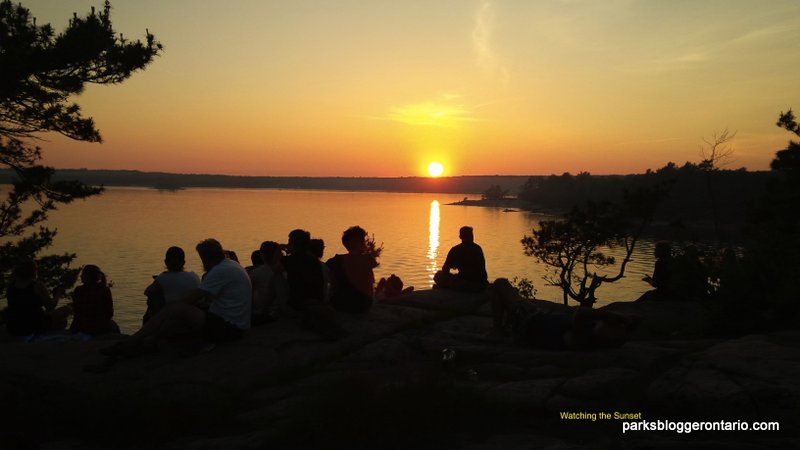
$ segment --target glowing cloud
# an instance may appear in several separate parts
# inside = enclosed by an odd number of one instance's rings
[[[480,3],[477,11],[475,15],[475,23],[472,35],[474,49],[476,54],[477,64],[485,71],[493,76],[497,75],[504,86],[508,84],[510,76],[506,67],[501,63],[499,58],[496,54],[491,45],[492,26],[494,18],[493,6],[491,0],[485,0]]]
[[[410,125],[438,127],[455,127],[463,123],[477,120],[472,115],[471,111],[465,106],[460,104],[450,104],[445,97],[440,101],[425,102],[393,108],[387,119]],[[450,96],[452,98],[458,98],[455,96]]]

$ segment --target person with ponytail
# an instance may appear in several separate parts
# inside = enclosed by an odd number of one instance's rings
[[[81,285],[76,288],[73,293],[73,321],[69,330],[77,333],[98,334],[119,332],[119,328],[113,320],[113,301],[111,291],[107,282],[106,276],[97,265],[84,265],[81,274]]]

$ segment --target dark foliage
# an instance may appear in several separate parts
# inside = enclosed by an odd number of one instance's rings
[[[504,198],[508,195],[509,191],[507,189],[503,189],[500,185],[493,184],[482,193],[482,199],[487,200],[499,200]]]
[[[0,118],[0,167],[10,168],[15,175],[12,188],[0,207],[0,284],[5,285],[11,269],[21,259],[39,258],[40,278],[51,287],[70,287],[77,279],[77,270],[68,268],[76,255],[72,254],[41,256],[40,252],[52,244],[56,232],[41,225],[58,205],[99,194],[103,190],[76,181],[54,180],[54,169],[40,165],[41,148],[33,144],[41,133],[56,132],[80,141],[97,142],[103,140],[91,117],[83,117],[79,106],[69,100],[71,96],[82,93],[87,83],[114,84],[124,81],[135,71],[143,69],[163,48],[148,31],[144,41],[128,41],[114,31],[110,19],[110,4],[106,2],[101,12],[92,11],[85,17],[74,15],[63,32],[57,33],[50,24],[37,25],[29,10],[21,5],[5,0],[0,2]],[[28,231],[38,226],[38,231]]]
[[[796,278],[800,268],[800,178],[800,143],[790,140],[786,149],[778,151],[771,165],[774,175],[767,186],[766,194],[754,204],[750,211],[745,229],[745,245],[741,271],[747,275],[752,290],[760,291],[760,296],[767,304],[783,314],[798,310]],[[777,125],[800,137],[800,129],[791,110],[781,114]],[[731,280],[741,284],[743,280]]]
[[[645,174],[596,176],[585,172],[576,175],[566,174],[529,178],[520,191],[519,197],[538,209],[567,211],[588,201],[600,202],[605,201],[622,202],[625,190],[630,191],[674,180],[670,196],[664,199],[654,217],[654,221],[667,225],[675,225],[669,231],[671,238],[691,239],[689,229],[698,230],[707,229],[717,231],[723,241],[739,238],[734,231],[743,225],[749,204],[757,200],[764,194],[770,174],[766,172],[748,172],[743,169],[729,170],[713,167],[711,172],[704,163],[696,164],[686,162],[682,167],[671,162],[656,170],[648,170]]]
[[[541,221],[531,234],[523,237],[522,242],[526,254],[549,266],[551,273],[544,277],[545,281],[562,289],[564,305],[571,299],[585,306],[592,306],[596,301],[596,290],[604,283],[614,282],[622,278],[640,237],[654,216],[658,206],[667,195],[672,183],[668,180],[649,187],[641,187],[633,191],[623,193],[623,200],[619,203],[607,202],[588,202],[584,208],[575,207],[560,220]],[[617,260],[608,253],[621,248],[624,256],[617,266]]]

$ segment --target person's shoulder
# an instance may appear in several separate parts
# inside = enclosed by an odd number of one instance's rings
[[[179,278],[191,280],[198,280],[198,282],[200,278],[195,272],[191,271],[183,271],[179,272],[174,272],[176,278]]]
[[[465,248],[467,248],[474,252],[481,252],[482,254],[482,247],[478,244],[474,242],[469,242],[471,243],[465,244]]]
[[[179,277],[181,272],[164,271],[158,275],[155,279],[157,281],[162,280],[167,280]]]
[[[261,280],[271,278],[275,273],[273,269],[269,266],[264,264],[252,268],[254,269],[248,275],[254,280]]]
[[[244,267],[239,263],[230,259],[226,259],[227,263],[227,266],[225,270],[232,274],[234,273],[240,278],[246,279],[249,284],[250,277]]]
[[[240,272],[246,274],[246,270],[240,264],[233,260],[227,258],[214,267],[220,267],[221,270],[225,271],[236,272]]]

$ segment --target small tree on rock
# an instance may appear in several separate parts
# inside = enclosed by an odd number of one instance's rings
[[[631,259],[637,242],[654,215],[657,206],[668,193],[671,182],[625,193],[623,202],[619,205],[608,202],[590,202],[583,208],[574,208],[561,220],[542,221],[532,234],[524,236],[522,242],[525,254],[550,267],[550,273],[542,278],[549,284],[561,288],[565,306],[571,298],[583,306],[592,306],[596,301],[596,291],[602,284],[616,281],[622,278]],[[623,257],[615,271],[607,272],[616,262],[616,258],[608,253],[618,249],[623,250]]]

